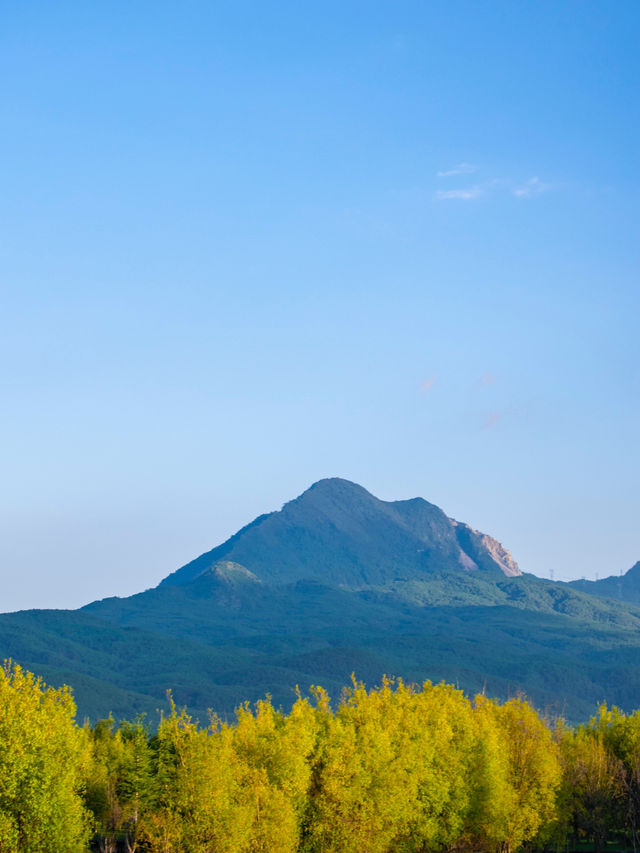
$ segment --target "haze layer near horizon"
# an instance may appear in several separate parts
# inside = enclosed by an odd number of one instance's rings
[[[504,542],[524,571],[561,578],[614,574],[640,559],[637,436],[640,431],[637,270],[638,4],[485,2],[268,4],[142,3],[134,4],[35,3],[4,8],[0,30],[3,188],[0,197],[2,319],[0,391],[2,609],[77,606],[100,596],[138,592],[324,476],[346,476],[387,501],[419,495]]]

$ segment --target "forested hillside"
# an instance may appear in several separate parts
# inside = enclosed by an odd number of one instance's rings
[[[231,718],[238,703],[271,694],[275,704],[288,710],[295,699],[295,684],[320,683],[337,696],[354,671],[371,685],[389,671],[411,682],[446,680],[472,694],[484,690],[504,700],[523,689],[538,706],[576,721],[587,718],[604,698],[628,711],[640,705],[640,608],[521,573],[511,554],[495,539],[447,517],[443,511],[420,498],[394,502],[381,501],[356,484],[334,478],[316,484],[281,510],[258,518],[230,539],[169,576],[155,588],[127,598],[111,598],[91,603],[78,611],[27,611],[0,615],[0,655],[10,657],[55,684],[72,684],[81,716],[96,720],[112,711],[116,719],[131,718],[144,711],[157,723],[157,709],[166,708],[166,689],[173,689],[176,701],[204,720],[210,706],[224,719]]]
[[[282,584],[313,578],[331,586],[359,587],[385,584],[392,580],[418,578],[435,571],[477,571],[516,576],[522,574],[510,554],[495,540],[449,517],[438,507],[421,498],[389,502],[380,500],[358,484],[339,478],[330,478],[316,482],[300,496],[285,504],[281,510],[260,516],[221,545],[195,559],[163,580],[162,585],[186,584],[222,561],[242,566],[262,582]]]
[[[570,586],[575,589],[595,595],[633,604],[640,605],[640,560],[624,574],[612,575],[595,581],[583,580],[570,581]]]
[[[214,717],[202,726],[174,705],[153,733],[141,719],[116,726],[112,718],[79,728],[73,723],[74,705],[69,691],[49,688],[22,669],[6,664],[0,671],[0,850],[4,853],[84,853],[89,850],[161,853],[298,853],[402,853],[452,850],[471,851],[569,849],[590,841],[598,852],[611,840],[635,849],[640,841],[640,711],[629,715],[603,706],[589,723],[575,728],[543,718],[521,697],[501,703],[480,695],[471,700],[452,686],[427,682],[418,687],[386,679],[372,691],[355,681],[335,703],[321,687],[312,688],[310,699],[299,696],[288,714],[275,709],[269,699],[239,707],[231,724]]]

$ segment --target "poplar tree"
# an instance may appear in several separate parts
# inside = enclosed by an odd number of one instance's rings
[[[237,722],[233,732],[234,750],[243,767],[242,800],[250,816],[250,836],[244,849],[253,853],[270,853],[275,850],[285,853],[295,853],[299,848],[303,819],[306,812],[311,776],[312,754],[316,744],[316,715],[309,702],[299,696],[288,716],[274,709],[269,699],[257,702],[254,712],[247,703],[237,710]]]
[[[537,839],[542,842],[552,835],[559,819],[557,798],[562,776],[559,754],[550,729],[531,706],[521,698],[513,698],[501,705],[490,703],[487,707],[492,710],[494,721],[507,752],[507,772],[503,781],[501,811],[502,825],[499,830],[501,837],[501,848],[507,853]]]
[[[82,802],[81,791],[88,761],[88,745],[85,732],[74,724],[75,704],[68,688],[54,689],[45,685],[42,680],[14,665],[6,662],[0,669],[0,852],[5,853],[49,853],[54,850],[76,853],[86,850],[89,833],[88,815]]]

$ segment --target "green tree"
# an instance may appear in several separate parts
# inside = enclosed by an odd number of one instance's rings
[[[581,726],[574,732],[565,732],[561,740],[561,751],[564,775],[563,784],[563,799],[567,804],[572,835],[577,839],[587,839],[593,842],[596,853],[603,849],[612,829],[624,819],[621,813],[622,784],[623,780],[622,764],[607,746],[596,726]]]
[[[311,781],[311,756],[315,747],[317,732],[315,713],[308,701],[299,697],[288,716],[273,708],[269,699],[257,702],[254,713],[247,704],[238,709],[236,725],[233,732],[234,748],[242,767],[242,800],[250,815],[251,828],[246,850],[252,853],[268,853],[277,849],[281,853],[294,853],[299,847],[303,820],[307,807],[308,794]]]
[[[309,850],[381,853],[388,850],[419,851],[452,846],[463,835],[470,802],[468,777],[475,736],[470,705],[458,690],[443,685],[435,687],[427,682],[420,690],[386,678],[379,689],[367,692],[362,684],[355,683],[346,693],[335,717],[329,717],[318,747],[310,824],[305,845]]]
[[[232,729],[214,718],[209,729],[201,729],[184,710],[178,713],[172,701],[171,714],[162,720],[157,733],[151,740],[153,775],[150,803],[141,819],[140,836],[150,848],[158,853],[235,853],[245,849],[251,830],[251,812],[243,797],[244,767],[234,751]]]
[[[75,704],[68,688],[55,689],[46,686],[41,679],[6,662],[0,670],[0,852],[7,853],[47,853],[54,849],[68,853],[85,850],[89,833],[89,823],[81,795],[88,757],[87,735],[74,724]]]
[[[148,732],[141,718],[132,723],[124,721],[116,730],[113,717],[98,722],[89,734],[91,745],[91,764],[88,774],[85,798],[88,807],[94,815],[97,844],[101,853],[113,853],[119,841],[123,843],[128,853],[135,853],[139,846],[139,824],[149,797],[151,786],[150,751],[148,741]]]
[[[558,797],[562,776],[558,749],[550,729],[531,706],[524,699],[516,698],[502,704],[486,703],[484,707],[493,717],[499,740],[506,751],[506,765],[498,805],[494,812],[494,837],[499,838],[501,848],[507,852],[537,840],[541,843],[552,836],[559,820]]]
[[[584,729],[600,742],[608,754],[610,763],[614,766],[617,785],[616,799],[618,807],[610,822],[612,830],[625,829],[635,851],[640,847],[640,711],[627,715],[615,707],[608,709],[606,705],[601,705],[597,714]]]

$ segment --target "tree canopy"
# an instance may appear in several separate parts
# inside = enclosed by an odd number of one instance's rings
[[[637,850],[640,842],[640,712],[629,714],[603,705],[589,723],[574,728],[544,719],[523,697],[499,703],[481,695],[471,699],[449,684],[410,685],[389,678],[372,690],[355,680],[334,706],[322,687],[312,688],[308,697],[299,696],[288,714],[274,707],[269,698],[239,707],[232,723],[213,716],[204,727],[174,705],[153,732],[143,719],[117,724],[110,716],[92,726],[74,724],[74,702],[68,688],[53,689],[19,667],[6,664],[0,671],[0,853],[37,853],[54,850],[70,853],[97,849],[105,853],[273,853],[426,853],[456,849],[492,853],[590,843],[597,853],[615,838]]]

